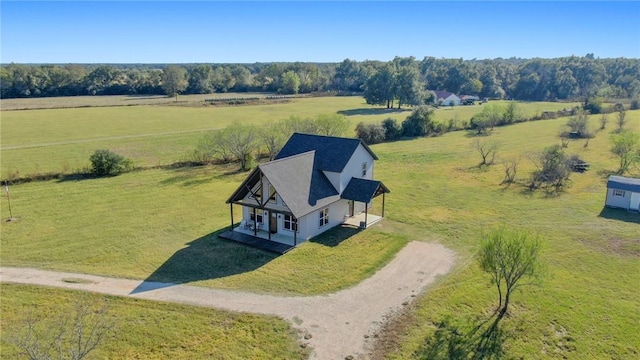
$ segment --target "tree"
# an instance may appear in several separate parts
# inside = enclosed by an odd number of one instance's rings
[[[435,127],[434,119],[433,118],[434,110],[427,106],[422,105],[416,108],[402,123],[402,135],[408,137],[425,136],[430,134],[434,131]]]
[[[624,127],[627,121],[626,118],[626,111],[623,106],[619,111],[618,109],[617,120],[618,130],[622,130]]]
[[[105,149],[101,150],[97,150],[91,155],[89,159],[91,163],[91,173],[97,176],[115,176],[131,170],[133,166],[132,161],[123,156]]]
[[[413,66],[405,66],[400,68],[395,80],[396,87],[395,92],[398,102],[398,110],[404,104],[416,106],[422,104],[424,99],[424,84],[420,77],[418,69]]]
[[[606,113],[602,113],[599,120],[600,120],[600,129],[603,130],[605,129],[606,125],[608,122],[608,117]]]
[[[518,161],[514,159],[510,160],[508,160],[503,162],[505,176],[501,184],[510,184],[515,182],[516,174],[517,176]]]
[[[76,302],[72,313],[63,312],[57,316],[53,316],[49,319],[28,317],[25,321],[25,328],[12,332],[9,336],[10,341],[17,347],[30,359],[62,359],[79,360],[84,358],[90,353],[97,348],[113,329],[114,323],[108,313],[109,309],[108,304],[91,303],[86,300],[82,299]]]
[[[347,129],[349,128],[350,124],[349,120],[343,115],[337,114],[321,114],[317,116],[314,122],[315,124],[316,133],[320,135],[333,136],[342,136]]]
[[[228,143],[230,153],[234,155],[236,159],[240,162],[240,170],[245,171],[249,169],[249,165],[251,161],[251,156],[255,150],[259,147],[258,138],[258,129],[254,126],[243,125],[238,123],[234,123],[223,130],[223,135],[226,139]]]
[[[286,127],[283,121],[279,121],[281,122],[272,123],[268,125],[260,131],[260,137],[262,142],[265,147],[270,161],[273,160],[278,153],[282,148],[291,134],[286,131]]]
[[[589,118],[589,112],[582,110],[578,110],[575,115],[570,117],[566,124],[569,130],[569,132],[562,134],[565,136],[574,136],[580,138],[590,138],[594,136],[590,131],[588,126]]]
[[[617,134],[613,134],[611,137],[612,145],[611,152],[618,156],[620,160],[618,172],[619,174],[623,174],[628,171],[629,167],[633,164],[640,162],[640,135],[628,131],[623,131]]]
[[[503,116],[503,121],[501,121],[505,124],[509,124],[517,122],[522,120],[522,115],[520,110],[516,102],[514,101],[510,101],[504,109]]]
[[[484,106],[481,112],[476,115],[472,118],[472,125],[476,130],[478,135],[485,133],[488,128],[493,129],[495,125],[499,125],[503,118],[503,111],[501,107],[497,104],[493,104],[489,104]]]
[[[483,165],[492,165],[495,158],[496,152],[499,146],[498,142],[492,141],[481,141],[480,139],[476,139],[472,144],[473,148],[476,149],[482,158],[482,162],[477,166],[480,167]]]
[[[368,78],[365,84],[364,93],[364,97],[367,104],[376,105],[386,105],[386,108],[392,108],[395,95],[395,74],[393,66],[389,64],[384,64],[378,71]]]
[[[210,65],[202,64],[196,66],[189,71],[188,78],[188,92],[194,94],[208,94],[213,92],[213,86],[212,82],[214,73],[213,69]]]
[[[565,185],[569,178],[571,170],[568,163],[568,159],[561,145],[554,145],[544,149],[541,153],[535,154],[530,158],[532,160],[537,169],[533,174],[531,187],[537,187],[538,185],[547,186],[552,186],[557,192]]]
[[[175,96],[177,101],[178,94],[186,89],[188,84],[187,77],[187,73],[185,69],[179,66],[173,65],[169,65],[163,69],[161,80],[161,86],[167,96],[171,97]]]
[[[281,87],[277,89],[279,93],[288,94],[297,94],[300,89],[300,79],[298,75],[294,71],[290,70],[282,74]]]
[[[490,275],[492,284],[496,286],[498,294],[498,306],[496,310],[499,320],[507,313],[511,298],[514,291],[525,285],[535,284],[541,277],[541,264],[538,258],[541,247],[541,239],[525,230],[512,230],[501,227],[490,231],[482,235],[480,243],[480,249],[476,258],[481,269]]]

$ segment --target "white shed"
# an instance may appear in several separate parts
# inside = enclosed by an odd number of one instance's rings
[[[610,176],[607,185],[607,192],[605,204],[606,206],[611,207],[621,208],[634,211],[640,211],[640,179],[617,176]]]

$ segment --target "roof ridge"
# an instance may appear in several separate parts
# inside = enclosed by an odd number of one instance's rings
[[[314,153],[317,151],[315,150],[311,150],[306,152],[305,152],[288,156],[283,158],[272,160],[262,164],[259,164],[258,167],[286,160],[298,157],[309,155],[309,153]]]
[[[327,135],[317,134],[308,133],[298,132],[294,132],[292,136],[298,134],[298,135],[311,136],[318,137],[331,138],[344,140],[348,140],[361,141],[361,139],[357,138],[353,138],[338,136]]]

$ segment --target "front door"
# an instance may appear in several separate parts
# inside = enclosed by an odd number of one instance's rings
[[[278,221],[277,220],[277,214],[274,212],[270,212],[270,223],[269,228],[271,233],[274,234],[278,232],[277,225]]]

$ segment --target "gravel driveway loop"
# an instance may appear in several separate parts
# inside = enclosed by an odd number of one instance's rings
[[[295,328],[301,331],[302,341],[314,349],[312,358],[325,360],[342,359],[351,354],[355,359],[365,359],[369,338],[385,322],[385,317],[421,292],[440,275],[446,274],[454,264],[455,256],[453,252],[442,245],[413,241],[403,248],[391,262],[372,276],[353,287],[332,294],[306,297],[284,297],[225,290],[219,290],[194,286],[147,282],[71,273],[64,273],[24,268],[0,267],[0,281],[7,282],[52,286],[115,295],[187,304],[234,311],[276,315],[290,321]]]

